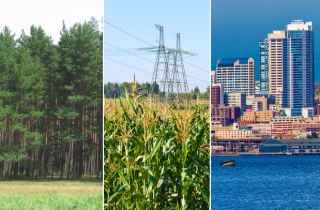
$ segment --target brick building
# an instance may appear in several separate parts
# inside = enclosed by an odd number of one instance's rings
[[[220,87],[218,86],[211,86],[211,106],[214,107],[218,107],[220,104]]]
[[[226,126],[229,125],[237,120],[240,116],[240,107],[232,106],[222,106],[216,107],[212,106],[211,119],[212,124],[215,122],[220,122],[222,126]]]
[[[212,107],[211,118],[211,122],[221,122],[219,123],[223,126],[226,126],[230,124],[231,124],[231,108],[226,106],[222,106],[218,107]]]

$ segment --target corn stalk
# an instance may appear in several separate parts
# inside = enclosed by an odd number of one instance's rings
[[[120,209],[156,209],[209,209],[209,114],[203,103],[197,102],[193,105],[187,105],[182,109],[178,109],[175,104],[158,103],[150,97],[143,98],[138,84],[135,80],[129,92],[126,89],[126,100],[116,99],[111,103],[105,103],[104,146],[105,163],[104,170],[105,209],[111,210]]]

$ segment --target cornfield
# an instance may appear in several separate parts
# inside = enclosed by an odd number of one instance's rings
[[[153,97],[142,98],[138,83],[134,81],[129,94],[126,89],[126,104],[120,99],[105,104],[104,111],[104,136],[105,140],[104,147],[104,209],[156,209],[209,209],[209,138],[209,112],[202,103],[198,102],[193,105],[186,103],[184,109],[178,109],[174,103],[158,103]]]

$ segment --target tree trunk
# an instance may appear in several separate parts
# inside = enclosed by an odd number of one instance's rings
[[[44,179],[46,179],[48,171],[48,163],[47,165],[48,161],[48,158],[49,160],[48,155],[48,150],[49,149],[45,148],[44,157],[44,166],[45,170],[44,175]]]
[[[18,180],[18,174],[19,170],[17,169],[19,169],[18,164],[19,163],[15,161],[14,164],[14,179],[17,180]]]
[[[5,163],[4,161],[1,161],[1,172],[0,177],[1,175],[1,180],[3,180],[4,167]]]

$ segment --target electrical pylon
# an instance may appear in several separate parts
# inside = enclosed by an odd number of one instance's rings
[[[171,86],[171,77],[170,72],[168,66],[168,59],[166,50],[164,44],[164,38],[163,27],[157,24],[155,25],[159,31],[159,45],[157,51],[157,55],[153,74],[152,79],[151,86],[152,90],[157,83],[159,86],[159,91],[160,95],[167,95],[167,94],[171,95],[171,94],[170,90],[173,89],[169,86]]]
[[[176,48],[165,47],[164,42],[164,35],[163,26],[156,24],[155,25],[159,32],[159,43],[158,47],[154,46],[143,48],[135,48],[138,50],[148,50],[148,52],[152,52],[157,53],[156,60],[153,73],[150,92],[155,91],[155,86],[157,85],[159,89],[159,94],[163,100],[164,96],[170,101],[180,98],[180,94],[184,94],[185,97],[189,91],[183,62],[182,53],[187,55],[194,56],[198,55],[189,51],[185,51],[181,49],[180,38],[180,33],[176,34],[177,41]]]
[[[173,71],[172,84],[172,89],[173,87],[172,93],[178,95],[182,93],[186,96],[186,95],[189,91],[188,87],[187,80],[184,67],[183,60],[181,52],[180,35],[180,33],[177,33],[176,36],[177,37],[176,48],[174,56],[174,63],[172,73]]]

